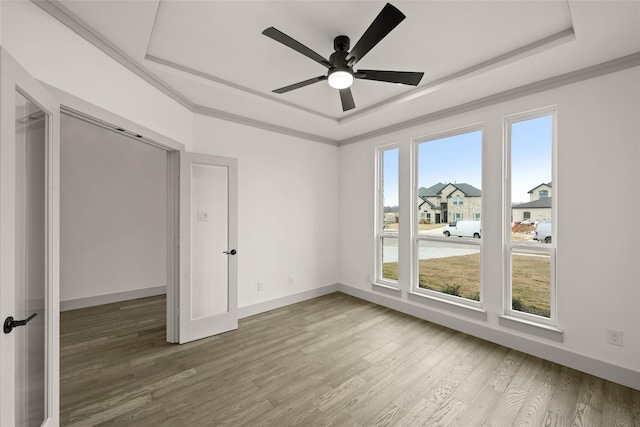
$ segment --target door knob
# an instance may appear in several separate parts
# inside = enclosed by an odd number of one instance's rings
[[[5,320],[3,328],[4,333],[8,334],[9,333],[16,327],[20,326],[24,326],[35,317],[37,316],[37,313],[34,313],[26,319],[20,320],[16,320],[11,316],[7,317]]]
[[[233,249],[229,251],[223,251],[224,254],[230,255],[234,255],[238,252],[234,249]]]

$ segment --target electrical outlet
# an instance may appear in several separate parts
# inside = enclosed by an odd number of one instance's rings
[[[289,275],[289,285],[293,286],[294,284],[294,279],[293,275]]]
[[[264,289],[263,282],[257,282],[257,290],[259,291],[263,291]]]
[[[608,329],[607,331],[608,343],[611,344],[621,346],[623,345],[623,332],[618,330],[612,329]]]

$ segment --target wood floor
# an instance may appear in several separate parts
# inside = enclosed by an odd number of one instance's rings
[[[492,427],[515,426],[640,426],[640,392],[387,309],[340,293],[336,293],[241,320],[239,330],[180,346],[165,343],[165,297],[155,297],[61,313],[61,424],[73,426],[113,425],[142,426],[338,426],[473,426]]]

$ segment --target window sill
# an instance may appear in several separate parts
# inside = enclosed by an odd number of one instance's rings
[[[408,293],[409,299],[415,302],[428,305],[437,308],[475,318],[475,319],[485,321],[487,320],[487,313],[484,309],[442,298],[435,296],[413,291]]]
[[[547,325],[508,315],[499,315],[499,324],[507,328],[514,329],[518,331],[558,342],[564,342],[564,331],[551,325]]]
[[[398,286],[390,284],[380,283],[376,282],[372,282],[374,283],[371,283],[372,287],[372,290],[384,293],[385,294],[397,297],[401,296],[401,290]]]

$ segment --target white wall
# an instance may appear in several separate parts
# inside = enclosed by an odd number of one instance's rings
[[[486,337],[506,337],[505,343],[544,349],[550,358],[555,357],[550,353],[584,356],[582,370],[589,368],[588,360],[593,359],[640,373],[640,275],[637,265],[640,258],[640,234],[636,226],[621,231],[617,226],[623,218],[635,222],[640,206],[639,142],[640,138],[640,67],[495,105],[472,112],[340,148],[340,257],[340,282],[365,295],[377,295],[365,278],[373,272],[374,147],[397,141],[401,147],[401,205],[407,206],[410,196],[409,155],[411,139],[480,122],[484,122],[483,171],[483,259],[482,279],[484,306],[488,313],[486,321],[471,320],[463,314],[420,304],[408,299],[410,269],[406,262],[400,266],[401,297],[381,297],[387,301],[400,300],[402,306],[427,317],[444,318],[444,323],[465,325]],[[513,330],[499,324],[498,315],[502,313],[502,160],[502,120],[504,116],[555,104],[558,106],[558,180],[558,215],[557,254],[558,327],[564,331],[564,342],[560,343]],[[623,330],[625,346],[619,347],[607,343],[606,328]],[[401,259],[409,259],[410,232],[401,223]],[[602,222],[600,196],[606,194],[609,200],[625,200],[624,205],[604,205],[608,213]],[[640,375],[623,380],[636,382],[635,386],[640,388]],[[557,353],[554,348],[567,351]]]
[[[2,45],[12,56],[36,78],[110,112],[153,130],[188,146],[192,138],[192,113],[86,41],[30,1],[2,1],[2,11],[0,25]]]
[[[196,115],[194,151],[238,158],[238,209],[239,213],[238,256],[238,303],[240,308],[337,283],[338,183],[338,151],[336,147],[269,132],[203,116]],[[264,282],[264,291],[257,292],[257,281]],[[294,286],[289,285],[289,275],[294,276]]]
[[[167,215],[167,153],[163,150],[63,114],[61,118],[60,219],[60,296],[63,308],[66,302],[77,300],[99,301],[101,296],[166,287]]]

